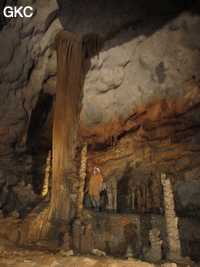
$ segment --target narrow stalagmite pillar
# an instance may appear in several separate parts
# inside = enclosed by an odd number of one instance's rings
[[[77,208],[76,212],[77,214],[77,218],[81,218],[82,216],[83,205],[84,193],[85,181],[86,175],[87,157],[87,144],[86,141],[83,145],[81,153],[81,163],[79,173],[78,193],[77,200]]]
[[[115,180],[112,180],[113,195],[113,209],[116,213],[117,209],[117,184]]]
[[[142,185],[142,212],[145,212],[146,208],[146,192],[147,190],[146,185],[144,182]]]
[[[173,259],[181,256],[181,250],[179,234],[178,227],[178,219],[176,216],[174,206],[174,202],[173,193],[171,187],[170,180],[166,175],[165,173],[161,173],[161,182],[163,186],[164,195],[165,215],[166,222],[167,236],[168,243],[169,249],[168,258],[173,260]]]
[[[114,207],[113,198],[112,183],[109,181],[107,182],[106,183],[106,188],[108,200],[107,209],[109,211],[113,211]]]
[[[136,197],[137,195],[137,206],[138,212],[141,212],[142,208],[142,202],[141,189],[139,188],[137,188]]]
[[[154,206],[154,212],[156,213],[160,213],[161,198],[160,197],[161,186],[160,181],[160,177],[155,174],[155,175],[152,176],[153,180],[152,181],[152,191]]]
[[[52,181],[52,190],[50,208],[49,218],[59,219],[68,221],[75,215],[76,197],[76,192],[73,192],[72,188],[74,188],[74,183],[77,183],[76,167],[74,162],[76,145],[76,138],[78,122],[80,110],[80,96],[82,84],[82,41],[74,33],[63,30],[57,34],[55,41],[57,48],[57,83],[56,100],[53,124],[53,130]]]
[[[136,188],[132,187],[132,191],[131,195],[132,199],[132,211],[136,210],[135,209],[135,189]]]
[[[109,211],[117,211],[117,185],[115,180],[111,180],[107,182],[106,183],[106,188],[108,200],[107,209]]]
[[[51,165],[51,151],[49,151],[46,161],[45,174],[43,186],[41,194],[41,197],[45,197],[47,195],[48,191],[49,184],[49,180]]]
[[[146,205],[147,209],[147,212],[150,212],[152,209],[152,199],[150,191],[149,186],[147,186],[147,193],[146,191],[147,195],[147,198],[146,196],[147,201]]]

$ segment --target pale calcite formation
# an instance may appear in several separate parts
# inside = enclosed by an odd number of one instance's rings
[[[79,219],[82,215],[83,206],[84,192],[85,182],[86,174],[87,156],[87,143],[84,143],[82,148],[81,155],[81,164],[79,174],[78,194],[77,199],[77,216]]]
[[[151,248],[144,253],[144,259],[150,262],[157,262],[161,260],[162,258],[162,253],[161,246],[163,242],[159,237],[161,231],[156,228],[155,228],[149,231],[149,239],[151,246]]]
[[[167,237],[169,250],[169,254],[181,255],[181,250],[179,234],[178,227],[178,219],[176,216],[175,211],[173,194],[171,186],[170,180],[166,175],[165,173],[161,173],[161,182],[163,186],[164,196],[165,215],[166,221]]]
[[[49,151],[46,162],[45,174],[43,186],[41,194],[41,197],[45,197],[47,195],[48,191],[49,183],[49,179],[51,167],[51,151]]]

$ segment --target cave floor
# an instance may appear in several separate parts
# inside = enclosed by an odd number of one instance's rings
[[[115,267],[126,267],[130,266],[141,267],[146,267],[155,266],[155,265],[144,262],[134,259],[129,260],[117,259],[110,257],[99,257],[87,255],[88,256],[72,256],[64,257],[60,254],[52,253],[47,251],[35,250],[28,250],[28,249],[16,246],[13,242],[7,240],[2,236],[0,236],[0,266],[8,267],[6,266],[27,267],[67,267],[74,266],[72,267],[87,266],[95,266],[99,267],[103,266],[108,267],[106,266]]]

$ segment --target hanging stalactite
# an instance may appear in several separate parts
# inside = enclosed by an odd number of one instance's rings
[[[99,34],[94,33],[90,33],[82,36],[82,45],[83,53],[85,54],[85,58],[89,58],[90,60],[93,56],[97,55],[99,56],[100,51],[102,47],[104,40]]]
[[[157,173],[155,174],[156,173],[152,174],[154,173],[151,174],[152,186],[151,185],[153,199],[154,207],[154,212],[156,213],[160,213],[161,197],[160,198],[161,189],[161,185],[159,177],[158,178]]]
[[[147,205],[146,203],[147,208],[147,212],[151,212],[152,210],[152,199],[151,192],[149,188],[149,184],[147,187],[147,193],[146,191],[147,197],[146,196],[147,200]]]

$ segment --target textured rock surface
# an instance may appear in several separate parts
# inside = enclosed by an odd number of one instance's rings
[[[160,99],[168,100],[185,98],[182,105],[194,97],[194,92],[190,94],[191,90],[198,84],[199,78],[199,63],[200,55],[198,47],[198,38],[194,37],[195,49],[190,48],[191,41],[182,38],[186,36],[188,31],[196,36],[200,18],[189,15],[189,13],[185,13],[174,19],[150,36],[145,35],[145,31],[150,32],[151,23],[141,29],[134,30],[130,27],[127,31],[123,30],[112,40],[105,45],[104,49],[98,58],[92,60],[92,66],[87,76],[84,89],[83,110],[82,109],[80,131],[86,127],[86,136],[95,135],[99,142],[104,142],[108,140],[109,135],[114,135],[117,131],[115,122],[119,122],[119,132],[121,124],[136,113],[138,107],[144,107],[147,103],[156,101]],[[152,120],[158,120],[161,118],[150,114]],[[152,23],[160,23],[155,18]],[[163,113],[164,106],[160,109]],[[137,37],[136,32],[140,33]],[[196,103],[200,102],[196,99]]]
[[[115,267],[113,266],[120,267],[122,266],[127,267],[131,266],[140,267],[152,267],[154,266],[146,262],[142,262],[135,259],[131,261],[127,261],[120,259],[115,259],[111,257],[102,258],[97,256],[69,256],[67,257],[57,253],[52,253],[47,251],[37,250],[30,250],[18,247],[11,242],[0,236],[1,245],[0,250],[0,262],[1,266],[10,267],[8,266],[27,267],[66,267],[96,266],[105,267],[110,266]]]
[[[92,223],[93,229],[93,237],[94,247],[106,252],[107,255],[125,256],[129,245],[131,246],[133,257],[143,259],[142,250],[143,247],[149,247],[149,231],[156,227],[160,233],[159,238],[154,238],[154,245],[158,245],[159,249],[163,240],[162,249],[162,256],[159,250],[157,255],[151,252],[148,259],[151,257],[151,262],[158,260],[158,254],[160,258],[165,258],[168,251],[168,247],[165,223],[165,218],[163,215],[145,214],[140,215],[132,214],[100,213],[89,211],[85,211],[84,216],[84,224]],[[187,255],[197,261],[199,258],[197,251],[200,247],[198,241],[200,234],[198,227],[199,220],[190,218],[181,218],[179,221],[180,236],[182,252],[184,256]],[[186,231],[187,227],[190,227],[189,231]],[[90,243],[92,241],[88,239]]]
[[[5,51],[1,55],[1,129],[1,153],[6,154],[16,146],[25,145],[28,123],[30,120],[31,113],[34,108],[42,88],[43,83],[56,74],[56,64],[54,52],[51,47],[54,42],[55,31],[62,27],[57,20],[52,23],[52,19],[49,19],[49,15],[58,8],[56,1],[51,0],[47,5],[38,1],[27,1],[27,5],[31,5],[36,12],[36,15],[31,18],[23,18],[19,17],[15,19],[11,19],[4,27],[0,35],[1,41],[1,51]],[[7,145],[4,150],[2,144]]]
[[[30,148],[35,141],[32,133],[35,130],[37,136],[40,136],[39,129],[43,124],[48,114],[49,109],[51,109],[52,89],[55,94],[55,86],[54,77],[56,74],[56,52],[54,44],[54,37],[57,31],[62,27],[58,19],[54,20],[58,14],[58,7],[56,1],[48,1],[48,5],[43,1],[26,1],[26,5],[30,5],[34,8],[35,14],[32,18],[17,18],[8,20],[1,31],[0,38],[0,47],[2,52],[0,56],[0,78],[1,82],[0,91],[0,154],[0,179],[3,190],[3,196],[1,200],[5,214],[10,212],[16,208],[21,211],[27,203],[35,202],[34,192],[38,193],[37,182],[34,177],[40,172],[44,175],[44,171],[45,161],[47,150],[44,154],[43,160],[34,157]],[[30,193],[30,188],[26,187],[28,183],[33,184],[34,190]],[[19,1],[17,5],[23,5],[24,1]],[[21,192],[19,188],[22,182],[25,185],[21,187]],[[14,200],[13,194],[19,201]],[[39,111],[35,112],[35,106]],[[51,128],[49,134],[51,137]],[[43,88],[48,84],[45,89]]]
[[[162,253],[161,246],[163,242],[163,241],[159,239],[160,231],[156,228],[155,228],[149,231],[149,237],[150,245],[151,245],[150,249],[144,247],[143,250],[144,258],[149,262],[157,262],[161,260],[162,258]]]

